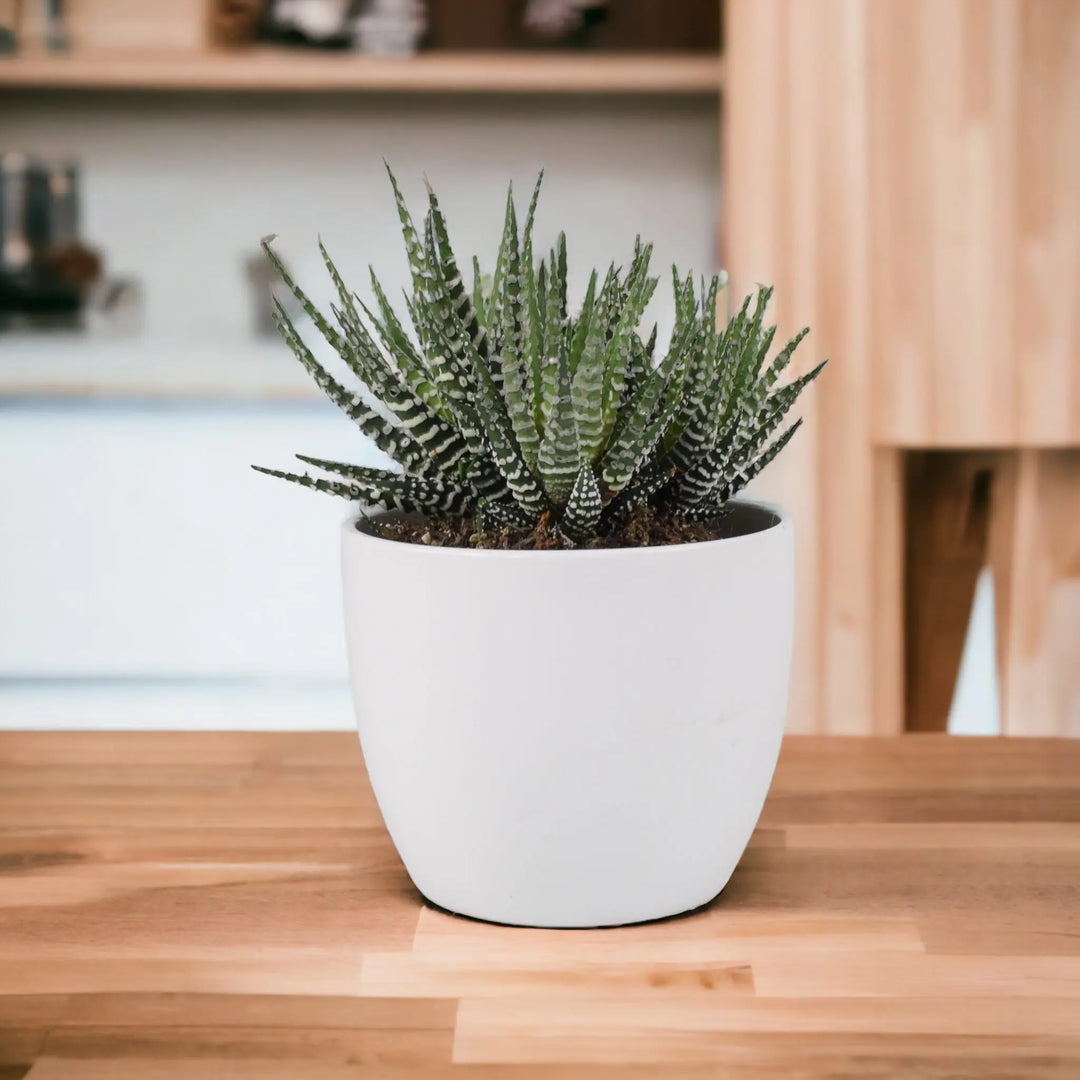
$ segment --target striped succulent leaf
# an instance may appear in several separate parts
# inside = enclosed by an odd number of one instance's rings
[[[612,264],[602,280],[593,270],[579,310],[568,304],[566,239],[562,233],[547,259],[534,264],[533,232],[542,176],[536,182],[522,229],[510,193],[493,277],[488,284],[474,257],[471,289],[466,288],[437,196],[430,188],[422,228],[416,228],[393,174],[389,174],[409,264],[413,290],[404,297],[412,331],[400,321],[373,272],[370,307],[350,290],[322,243],[320,249],[336,295],[331,323],[293,280],[266,240],[266,254],[315,327],[346,365],[359,385],[343,385],[318,361],[284,307],[277,303],[277,323],[284,341],[317,384],[402,471],[389,471],[305,456],[299,458],[328,476],[259,469],[300,485],[387,509],[437,516],[467,516],[484,523],[527,530],[549,521],[571,546],[586,545],[636,508],[646,504],[674,516],[706,521],[774,459],[798,430],[798,420],[776,435],[798,396],[822,366],[784,385],[777,385],[805,331],[800,332],[767,364],[776,329],[764,324],[771,289],[762,288],[721,328],[716,312],[726,276],[699,282],[673,271],[675,319],[670,347],[655,363],[656,328],[644,342],[638,327],[657,282],[647,274],[652,247],[636,240],[626,276]]]
[[[586,542],[594,532],[600,520],[603,508],[602,495],[592,468],[588,462],[583,462],[571,490],[561,523],[561,530],[570,541],[577,543]]]
[[[325,248],[320,241],[320,249],[324,262],[338,293],[340,306],[331,304],[331,308],[340,327],[345,344],[339,346],[339,353],[353,372],[379,397],[389,405],[393,400],[406,399],[413,403],[414,395],[405,392],[408,388],[408,381],[403,372],[403,365],[420,364],[407,338],[399,347],[403,354],[400,362],[393,350],[389,359],[382,352],[357,310],[358,301],[346,286]],[[429,390],[430,404],[436,413],[441,402],[421,366],[417,385],[423,390]],[[361,302],[360,307],[371,320],[371,314]],[[414,403],[428,405],[428,399],[419,399]]]
[[[567,259],[565,234],[560,232],[555,248],[551,250],[548,266],[548,274],[545,309],[546,315],[546,329],[548,341],[557,340],[566,326],[568,313],[567,288]]]
[[[327,397],[358,425],[361,431],[385,453],[403,466],[418,471],[427,465],[427,457],[423,449],[406,430],[398,429],[367,403],[361,393],[349,391],[323,368],[300,337],[284,308],[279,305],[275,321],[281,335],[294,354]]]
[[[685,279],[680,279],[678,268],[673,265],[672,270],[675,311],[675,321],[673,333],[677,336],[682,333],[696,315],[697,305],[694,294],[692,273],[688,272]]]
[[[421,319],[427,328],[429,344],[428,360],[437,389],[459,416],[465,416],[468,411],[460,406],[470,404],[477,390],[477,377],[468,355],[476,346],[455,312],[450,286],[443,277],[443,267],[436,240],[433,216],[429,213],[425,221],[425,248],[427,269]]]
[[[765,402],[751,420],[740,425],[739,439],[734,451],[730,456],[730,460],[751,459],[759,453],[768,439],[779,426],[805,387],[813,381],[824,367],[823,362],[810,371],[768,395]]]
[[[531,360],[524,341],[531,328],[526,325],[527,296],[523,296],[523,291],[528,289],[528,281],[523,281],[522,255],[519,250],[516,212],[511,199],[508,208],[508,239],[501,287],[500,366],[503,377],[503,390],[512,428],[522,457],[530,470],[535,470],[540,440],[528,394]],[[526,236],[530,241],[537,189],[526,226]]]
[[[637,332],[631,335],[630,348],[630,353],[620,407],[624,406],[631,397],[642,379],[652,367],[652,359],[655,349],[657,333],[657,327],[655,323],[647,343],[643,341]]]
[[[809,332],[809,327],[804,327],[787,343],[766,370],[762,377],[762,381],[766,390],[770,389],[776,382],[782,372],[786,369],[795,350],[799,344]]]
[[[595,269],[590,276],[585,297],[578,316],[574,323],[570,341],[569,368],[572,378],[579,373],[581,362],[587,348],[602,338],[603,329],[596,306],[596,293],[597,275]],[[599,370],[599,358],[590,357],[589,363],[594,363]]]
[[[658,279],[648,277],[648,267],[653,245],[649,244],[641,247],[628,276],[624,300],[606,347],[605,357],[600,444],[606,443],[613,430],[625,389],[633,342],[637,337],[637,327],[658,283]]]
[[[481,362],[477,366],[480,386],[476,401],[476,407],[484,436],[490,449],[491,455],[515,500],[526,513],[538,516],[547,506],[541,485],[523,456],[514,438],[502,398],[491,374]]]
[[[535,433],[538,447],[542,425],[541,392],[544,349],[543,309],[540,304],[537,288],[537,272],[534,264],[533,241],[535,218],[543,176],[542,169],[535,184],[527,213],[523,236],[520,266],[522,289],[522,378],[523,406],[527,408],[531,422],[531,431],[526,431],[525,440],[531,444],[531,433]],[[535,468],[535,452],[523,445],[523,451]],[[515,431],[525,420],[515,420]],[[523,436],[518,433],[519,442]]]
[[[723,275],[718,274],[713,276],[707,287],[702,277],[700,287],[702,295],[701,311],[703,316],[708,319],[713,325],[717,325],[717,299]]]
[[[594,276],[590,278],[590,287],[572,338],[569,362],[575,411],[582,453],[590,462],[595,460],[603,444],[605,382],[608,372],[607,347],[612,338],[621,308],[622,289],[616,269],[613,264],[608,270],[599,294],[595,296]]]
[[[392,387],[369,388],[369,393],[379,397],[398,422],[391,427],[382,415],[368,405],[361,393],[348,390],[334,379],[317,361],[301,338],[284,307],[275,300],[277,325],[280,333],[297,358],[332,402],[342,409],[379,448],[418,476],[449,471],[465,451],[465,444],[457,431],[443,422],[407,393]],[[416,447],[422,455],[417,458]]]
[[[497,526],[520,529],[526,529],[534,524],[533,518],[527,513],[512,499],[481,499],[478,514],[482,526],[491,523]]]
[[[511,243],[518,247],[518,239],[516,227],[516,215],[513,197],[512,183],[508,188],[504,217],[504,226],[497,255],[491,290],[489,319],[493,324],[500,325],[502,320],[502,289]]]
[[[646,463],[636,474],[617,499],[612,501],[605,509],[604,517],[610,520],[619,520],[631,514],[641,506],[656,503],[670,485],[674,475],[674,468],[664,467],[653,461]]]
[[[538,454],[538,467],[544,488],[550,500],[559,507],[566,504],[581,464],[580,446],[571,385],[568,350],[563,346],[559,352],[555,367],[556,371],[555,387],[550,414]]]
[[[453,414],[431,380],[429,372],[416,347],[406,333],[373,271],[371,272],[371,285],[379,311],[378,317],[360,300],[356,301],[381,341],[383,347],[397,366],[398,371],[409,390],[421,403],[445,421],[453,422]]]
[[[530,355],[534,349],[536,353],[535,361],[530,357],[528,394],[538,435],[542,436],[549,412],[550,398],[545,399],[545,386],[552,394],[556,379],[555,365],[557,353],[554,349],[549,349],[549,338],[546,327],[546,302],[547,288],[545,263],[542,259],[532,281],[532,287],[526,299],[526,304],[529,314]]]
[[[726,502],[730,500],[760,473],[786,446],[804,421],[800,418],[793,423],[756,458],[749,461],[741,461],[739,465],[729,471],[727,477],[712,494],[708,500],[684,510],[683,515],[687,520],[707,521],[713,519],[719,514]]]
[[[744,472],[763,451],[769,439],[779,426],[801,392],[823,370],[823,362],[810,372],[773,393],[757,411],[753,412],[749,402],[742,402],[728,419],[714,448],[679,477],[676,506],[683,511],[710,501],[714,492],[725,490],[734,478]]]
[[[673,379],[685,377],[685,368],[678,370],[696,336],[696,327],[687,326],[680,341],[674,344],[663,361],[646,376],[632,399],[623,409],[613,437],[601,462],[601,476],[608,490],[616,492],[622,490],[642,462],[648,457],[666,426],[659,426],[652,422],[665,392],[671,390]],[[676,391],[669,406],[660,414],[672,417],[682,403],[680,394]]]
[[[703,341],[691,379],[684,410],[673,426],[672,434],[678,433],[667,454],[667,458],[681,473],[689,470],[693,464],[712,451],[727,416],[727,403],[731,397],[731,388],[737,376],[738,361],[743,345],[743,327],[751,298],[747,297],[740,311],[722,332],[716,333],[708,311],[699,320]]]
[[[568,363],[568,373],[572,373],[571,390],[581,453],[587,461],[593,462],[601,446],[603,427],[603,406],[605,371],[605,353],[599,348],[589,349],[584,347],[585,339],[590,338],[590,326],[579,322],[572,339]],[[589,321],[594,325],[599,321],[595,316]]]
[[[462,515],[469,505],[469,492],[445,483],[356,466],[339,466],[335,463],[326,463],[334,465],[334,472],[348,467],[349,473],[345,482],[253,466],[257,471],[317,490],[333,494],[368,505],[376,505],[388,510],[407,512],[421,511],[436,515]]]
[[[723,478],[718,494],[718,500],[721,505],[749,483],[760,472],[766,467],[787,444],[802,424],[804,419],[799,418],[790,425],[777,439],[773,440],[763,452],[749,462],[742,461],[732,467]]]
[[[481,272],[478,258],[474,255],[472,260],[473,268],[473,279],[472,296],[474,309],[483,326],[486,326],[484,286],[484,280]]]
[[[419,294],[423,292],[427,269],[421,242],[409,211],[396,179],[388,163],[384,163],[392,188],[413,283],[414,291]]]
[[[304,291],[296,284],[271,246],[275,236],[263,237],[261,245],[264,252],[282,281],[290,291],[327,342],[344,358],[351,352],[343,338],[316,307]],[[275,304],[280,314],[283,309],[275,297]]]
[[[465,287],[462,275],[450,244],[447,224],[432,186],[425,181],[429,199],[429,211],[439,255],[442,276],[457,320],[461,325],[463,333],[472,343],[478,354],[486,360],[488,353],[488,342],[485,328],[473,300],[473,296]]]

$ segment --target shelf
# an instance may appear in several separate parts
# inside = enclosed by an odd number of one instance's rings
[[[346,91],[561,94],[717,94],[722,82],[722,60],[717,54],[467,53],[426,53],[407,58],[383,58],[347,53],[316,53],[264,48],[214,52],[23,54],[0,58],[0,90],[6,87],[135,90],[348,92]]]

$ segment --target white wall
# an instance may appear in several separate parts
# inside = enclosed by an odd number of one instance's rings
[[[382,157],[391,162],[411,202],[421,205],[425,171],[439,193],[460,254],[485,254],[489,271],[501,228],[506,182],[512,179],[526,201],[539,167],[547,167],[546,189],[537,228],[537,244],[550,244],[561,227],[568,232],[572,286],[581,288],[590,266],[627,259],[636,232],[656,242],[657,267],[678,263],[707,273],[713,268],[718,176],[718,117],[715,103],[700,100],[480,98],[353,96],[120,95],[31,93],[5,96],[0,121],[0,145],[45,154],[72,155],[84,166],[85,235],[104,249],[111,269],[145,279],[148,337],[232,337],[248,328],[249,305],[240,259],[267,233],[279,233],[281,249],[306,281],[324,276],[314,241],[321,232],[345,276],[363,280],[372,262],[390,286],[405,284],[405,265]]]

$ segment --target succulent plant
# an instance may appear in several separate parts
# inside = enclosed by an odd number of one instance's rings
[[[428,187],[428,210],[419,231],[388,167],[411,272],[412,294],[404,299],[414,334],[409,334],[372,271],[372,308],[348,288],[320,241],[320,249],[336,292],[332,321],[322,314],[290,276],[266,239],[262,246],[287,287],[360,384],[356,389],[344,386],[317,361],[285,307],[276,302],[276,323],[286,343],[321,388],[399,468],[379,469],[296,455],[324,476],[257,468],[274,476],[372,506],[435,518],[475,518],[478,526],[531,529],[543,522],[569,546],[587,545],[643,506],[687,522],[708,522],[785,447],[802,421],[780,428],[797,397],[825,364],[783,385],[779,381],[806,329],[800,332],[766,364],[776,327],[764,325],[771,288],[761,287],[722,328],[717,326],[717,298],[726,276],[696,285],[673,268],[675,322],[669,348],[658,356],[655,326],[646,338],[637,329],[659,280],[648,275],[652,245],[636,240],[629,268],[591,274],[582,304],[575,313],[568,305],[566,241],[562,233],[546,259],[534,259],[533,230],[542,172],[520,229],[511,188],[507,199],[504,230],[490,282],[472,259],[472,289],[467,288],[435,193]]]

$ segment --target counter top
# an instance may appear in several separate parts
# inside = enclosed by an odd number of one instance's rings
[[[541,931],[484,925],[429,908],[413,889],[384,831],[351,733],[9,733],[0,734],[0,1077],[195,1080],[317,1078],[636,1080],[655,1077],[1076,1077],[1080,1062],[1080,742],[906,736],[900,739],[788,738],[759,829],[726,891],[707,908],[680,918],[635,927],[594,931]]]
[[[137,338],[81,338],[76,335],[44,334],[0,337],[0,400],[39,398],[54,399],[163,400],[325,400],[315,384],[279,341],[244,338],[234,341],[149,341]]]

